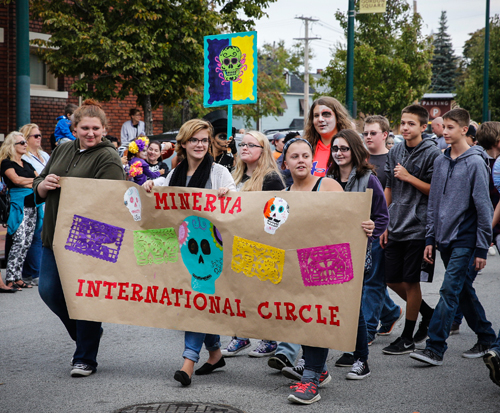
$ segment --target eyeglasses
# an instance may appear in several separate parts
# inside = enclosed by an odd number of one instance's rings
[[[351,149],[349,147],[343,146],[339,147],[337,146],[333,146],[331,149],[332,153],[337,153],[339,151],[343,153],[347,152]]]
[[[250,149],[256,148],[256,147],[260,148],[264,148],[262,146],[253,144],[251,143],[239,143],[238,146],[243,148],[243,147],[247,146]]]
[[[207,138],[200,139],[194,138],[190,138],[186,141],[193,145],[198,145],[196,144],[201,143],[202,145],[206,145],[209,143],[209,139]]]
[[[42,138],[42,135],[40,134],[36,134],[28,136],[31,138],[31,137],[36,138]]]
[[[216,137],[221,140],[227,140],[227,134],[221,133],[216,136]]]
[[[15,145],[27,145],[27,141],[23,140],[23,141],[16,142]]]
[[[369,135],[373,137],[374,136],[375,136],[379,133],[383,133],[381,132],[371,131],[369,132],[363,132],[363,136],[366,137]]]

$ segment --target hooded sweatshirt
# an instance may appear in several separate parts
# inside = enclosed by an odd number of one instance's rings
[[[441,153],[432,139],[425,138],[415,148],[408,148],[405,142],[394,146],[388,153],[385,171],[387,177],[386,188],[391,188],[392,202],[389,206],[389,213],[390,217],[388,229],[388,238],[394,241],[425,240],[426,230],[426,218],[428,197],[409,183],[394,177],[394,169],[399,163],[413,176],[426,183],[430,183],[432,178],[434,161]]]
[[[492,236],[493,207],[489,199],[489,168],[487,164],[488,156],[482,147],[474,146],[455,159],[451,159],[450,155],[451,149],[445,150],[444,155],[435,160],[427,216],[427,232],[426,245],[432,245],[437,244],[439,250],[450,248],[470,248],[475,249],[475,256],[486,259]]]
[[[33,187],[37,203],[46,201],[45,214],[42,233],[42,241],[44,247],[52,249],[53,240],[59,203],[60,193],[60,189],[49,191],[46,199],[40,197],[37,191],[37,187],[45,178],[48,174],[54,174],[60,177],[71,177],[96,179],[125,180],[125,175],[120,157],[111,142],[103,137],[102,142],[91,148],[81,151],[79,139],[74,141],[65,143],[56,147],[42,173],[34,180]]]

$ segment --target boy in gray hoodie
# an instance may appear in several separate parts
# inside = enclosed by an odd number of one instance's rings
[[[402,110],[401,131],[405,142],[396,145],[389,151],[385,168],[387,174],[385,193],[390,215],[388,230],[380,238],[380,244],[385,250],[385,272],[387,285],[406,302],[406,317],[404,330],[398,339],[382,350],[384,354],[393,355],[407,354],[415,350],[415,342],[423,341],[427,336],[427,327],[433,311],[422,299],[420,287],[420,277],[423,252],[425,248],[425,231],[427,204],[434,161],[441,153],[433,139],[421,137],[428,124],[428,112],[422,105],[411,105]],[[422,322],[414,338],[413,334],[419,312],[422,314]]]
[[[489,169],[487,165],[487,156],[483,148],[476,146],[468,147],[466,137],[470,119],[467,110],[458,108],[452,110],[443,115],[445,141],[452,146],[435,160],[427,213],[426,242],[424,258],[428,263],[433,263],[432,254],[435,244],[439,250],[446,270],[440,293],[440,298],[430,322],[425,350],[412,353],[410,357],[430,365],[441,365],[452,322],[459,302],[468,324],[478,337],[478,343],[462,356],[470,358],[472,354],[481,356],[486,353],[496,337],[473,288],[472,283],[471,271],[480,271],[486,264],[487,253],[492,239],[492,228],[493,210],[491,202],[485,202],[489,195]]]

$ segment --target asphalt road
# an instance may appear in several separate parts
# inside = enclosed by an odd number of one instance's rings
[[[407,357],[382,355],[381,349],[395,339],[402,329],[403,321],[399,322],[392,335],[378,338],[370,348],[369,364],[373,375],[361,381],[351,381],[344,378],[349,369],[333,367],[340,352],[332,350],[329,356],[329,365],[333,379],[321,392],[322,400],[308,407],[290,404],[287,399],[291,382],[267,366],[267,359],[253,359],[243,355],[228,360],[225,368],[208,376],[195,376],[191,387],[183,388],[173,380],[173,374],[182,364],[183,332],[122,325],[106,324],[98,359],[99,365],[97,373],[85,378],[70,378],[70,364],[74,346],[59,320],[42,302],[36,288],[16,293],[0,295],[0,412],[16,413],[21,412],[112,412],[129,405],[164,402],[197,402],[229,405],[248,413],[273,412],[292,412],[306,409],[311,412],[378,412],[391,413],[500,412],[500,388],[491,382],[482,359],[465,359],[460,355],[475,344],[475,334],[464,324],[458,335],[451,336],[448,341],[449,346],[442,367],[428,367]],[[500,256],[489,256],[486,269],[478,276],[475,285],[486,312],[496,331],[500,328],[499,300],[500,292]],[[425,299],[432,305],[436,304],[444,270],[438,257],[435,281],[422,287]],[[201,362],[206,361],[207,353],[203,349]],[[223,345],[229,343],[229,337],[222,337]]]

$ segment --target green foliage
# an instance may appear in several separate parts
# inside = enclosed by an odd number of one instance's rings
[[[431,60],[432,68],[432,73],[431,90],[435,93],[450,93],[454,91],[455,87],[455,82],[458,75],[457,58],[454,56],[451,38],[447,32],[447,22],[446,11],[442,11],[440,19],[440,25],[438,33],[434,37],[433,43],[434,49],[434,54]]]
[[[354,61],[354,98],[357,102],[358,111],[364,114],[381,114],[393,120],[399,120],[401,111],[404,107],[421,98],[427,89],[431,79],[431,66],[429,62],[432,52],[431,40],[422,36],[420,31],[422,23],[420,15],[412,12],[406,0],[387,0],[387,13],[361,14],[356,15]],[[338,45],[328,66],[323,73],[323,77],[319,83],[328,87],[330,95],[345,103],[347,45]],[[336,16],[347,36],[347,14],[337,11]]]
[[[471,34],[470,39],[466,41],[463,53],[463,59],[461,63],[462,74],[457,82],[456,96],[455,98],[458,104],[469,111],[472,118],[478,120],[482,119],[483,101],[484,53],[485,30],[483,28]],[[489,72],[489,108],[491,111],[491,120],[500,120],[500,16],[496,15],[490,19],[490,49]]]
[[[106,101],[112,98],[122,99],[133,93],[145,110],[146,127],[150,129],[153,121],[149,107],[156,108],[161,104],[172,105],[186,96],[188,89],[197,87],[201,82],[203,71],[203,37],[227,31],[243,31],[251,29],[254,23],[252,19],[263,17],[266,5],[276,0],[211,0],[188,0],[178,1],[156,0],[50,0],[33,0],[33,17],[42,20],[44,31],[52,34],[50,41],[37,40],[32,43],[42,47],[39,51],[43,60],[50,65],[50,70],[57,76],[81,77],[71,86],[77,95]]]

